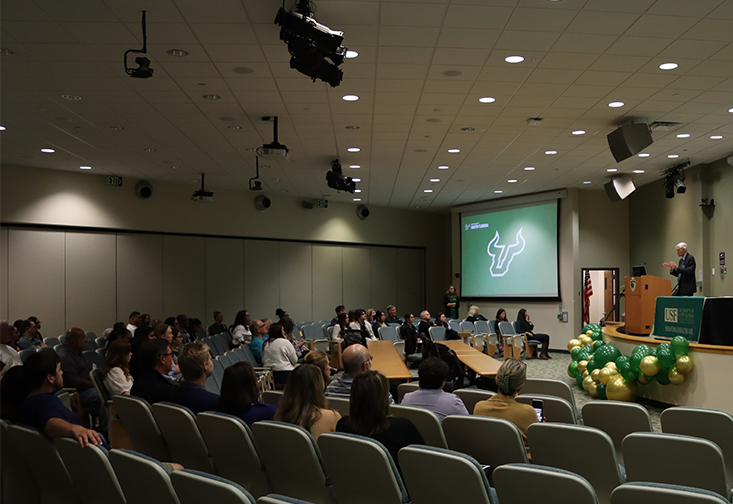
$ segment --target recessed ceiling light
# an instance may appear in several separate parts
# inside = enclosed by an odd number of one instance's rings
[[[545,154],[548,155],[553,155],[557,154],[557,151],[553,150],[552,150],[545,151]]]
[[[345,54],[345,58],[350,59],[352,59],[358,57],[359,53],[357,51],[351,50],[347,50]]]
[[[573,133],[571,134],[576,135],[582,135],[586,133],[586,131],[584,130],[575,130],[571,132]]]
[[[460,153],[460,149],[448,149],[448,151],[446,152],[453,153]]]
[[[455,77],[463,75],[461,74],[463,73],[457,70],[448,70],[441,73],[444,74],[442,75],[449,77]]]
[[[431,193],[434,191],[431,189],[424,189],[424,191],[422,192],[427,193]]]
[[[356,202],[360,202],[362,201],[361,198],[354,198],[353,201]]]
[[[633,170],[633,173],[638,174],[646,173],[644,172],[646,171],[639,169],[635,170]]]
[[[348,150],[346,151],[351,152],[360,152],[361,149],[357,147],[351,147],[346,149]]]
[[[438,169],[441,170],[445,170],[449,169],[449,166],[443,165],[438,166]]]
[[[583,181],[583,184],[590,184],[593,182],[589,181]]]
[[[82,97],[78,95],[68,94],[64,94],[60,96],[62,97],[62,99],[73,101],[78,101],[82,99]]]
[[[270,180],[273,182],[278,182],[281,180],[277,178],[274,178]]]
[[[79,169],[82,170],[90,170],[93,168],[90,166],[80,166]]]
[[[608,171],[606,172],[611,172],[611,173],[619,171],[615,168],[610,168],[606,170]]]
[[[205,94],[207,95],[202,95],[202,99],[203,98],[207,100],[219,100],[221,97],[219,95],[213,94]]]
[[[156,152],[156,149],[154,148],[147,148],[143,150],[146,152]]]
[[[171,49],[167,51],[166,50],[166,54],[176,57],[184,57],[190,54],[186,51],[181,49]]]
[[[504,192],[501,190],[495,190],[494,193],[496,194],[500,194]]]
[[[517,56],[507,56],[505,59],[506,62],[511,63],[519,63],[524,61],[524,57],[516,55]]]
[[[54,153],[55,151],[54,149],[48,148],[43,148],[39,150],[44,153]]]
[[[432,178],[428,180],[432,183],[435,183],[440,182],[440,179],[438,178]]]
[[[731,108],[729,109],[728,110],[729,113],[733,113],[733,108]]]
[[[353,125],[348,125],[350,126],[346,126],[345,129],[352,130],[359,130],[360,128],[359,126]]]
[[[124,127],[120,126],[111,126],[110,129],[114,131],[124,130]]]
[[[496,99],[492,97],[488,97],[482,97],[478,99],[479,102],[484,103],[492,103],[496,101]]]
[[[172,167],[171,165],[171,169],[176,170],[180,169],[180,166],[173,165]]]
[[[712,135],[708,138],[715,140],[721,139],[724,137],[721,135]]]
[[[282,190],[279,192],[283,193],[287,193],[290,191],[288,190]]]
[[[238,125],[231,125],[226,128],[233,130],[240,130],[242,127]]]
[[[667,62],[669,63],[664,63],[659,65],[659,68],[663,70],[670,70],[678,68],[679,64],[672,62]]]
[[[612,108],[617,108],[622,107],[625,105],[624,102],[619,101],[616,101],[608,103],[608,106]]]
[[[460,129],[462,130],[460,131],[468,132],[473,131],[476,129],[472,127],[464,127]]]
[[[511,183],[516,183],[517,181],[517,179],[508,179],[508,181],[506,182]]]
[[[6,127],[0,125],[0,131],[5,131],[6,129]]]
[[[667,156],[668,158],[673,159],[679,158],[679,155],[673,154],[671,154]]]
[[[359,100],[359,96],[355,95],[343,95],[342,98],[345,101],[355,101]]]
[[[678,139],[679,138],[689,138],[691,135],[687,133],[681,133],[676,135]]]
[[[355,192],[356,193],[360,193],[363,191],[360,189],[355,189],[354,193]]]
[[[640,153],[639,152],[638,157],[648,157],[651,155],[648,153]]]
[[[358,169],[362,166],[358,165],[350,165],[349,168],[354,169]]]
[[[533,171],[537,168],[529,166],[528,166],[523,168],[525,169],[523,170],[528,171]]]
[[[353,178],[353,180],[352,178],[353,182],[361,182],[361,179],[359,178]]]

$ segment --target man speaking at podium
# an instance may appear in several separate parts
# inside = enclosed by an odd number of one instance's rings
[[[664,267],[669,270],[671,275],[678,277],[678,288],[675,295],[680,296],[693,296],[696,291],[695,271],[696,267],[696,263],[694,257],[687,252],[688,247],[685,242],[680,242],[676,247],[676,253],[681,258],[678,266],[674,261],[663,262]]]

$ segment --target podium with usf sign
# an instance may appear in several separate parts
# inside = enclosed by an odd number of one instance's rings
[[[625,277],[625,330],[626,334],[649,335],[652,330],[654,319],[656,298],[660,296],[671,296],[671,280],[649,275],[636,277]]]

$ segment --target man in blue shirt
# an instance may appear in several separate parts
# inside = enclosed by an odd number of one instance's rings
[[[433,357],[425,360],[421,363],[418,372],[420,389],[406,394],[402,400],[401,405],[417,407],[433,411],[441,422],[448,415],[465,415],[469,414],[462,400],[457,395],[443,391],[449,372],[448,365],[439,358]]]
[[[219,411],[219,395],[213,393],[206,390],[206,379],[212,375],[214,368],[208,345],[201,342],[185,344],[179,352],[178,361],[184,380],[173,394],[171,398],[171,402],[187,407],[195,414],[205,411]]]
[[[262,320],[254,320],[251,325],[252,337],[250,344],[250,349],[258,364],[261,365],[262,361],[262,350],[264,343],[267,338],[267,329]]]
[[[45,351],[35,353],[27,358],[23,366],[23,375],[30,391],[27,398],[19,405],[20,419],[19,423],[39,429],[50,437],[71,437],[77,440],[82,447],[92,445],[101,445],[108,449],[111,449],[102,436],[94,430],[89,429],[87,423],[66,407],[54,393],[63,387],[63,373],[58,355],[54,352]]]

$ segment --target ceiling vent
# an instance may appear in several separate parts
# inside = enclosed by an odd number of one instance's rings
[[[682,125],[682,123],[674,122],[658,121],[650,123],[649,128],[653,131],[671,131],[676,129]]]

